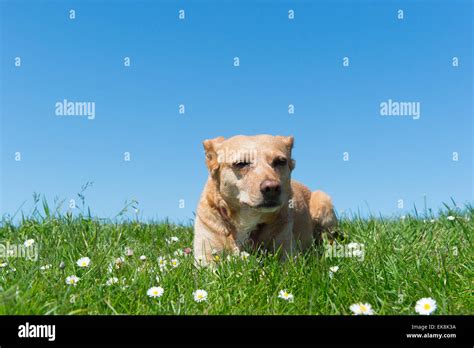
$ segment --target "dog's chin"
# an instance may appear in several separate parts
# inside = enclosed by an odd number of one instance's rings
[[[252,205],[244,202],[242,202],[242,204],[256,211],[264,213],[270,213],[275,212],[281,209],[282,205],[282,203],[278,202],[264,202],[256,205]]]

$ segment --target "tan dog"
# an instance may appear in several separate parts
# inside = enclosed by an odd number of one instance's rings
[[[199,203],[195,222],[194,251],[196,260],[203,265],[212,259],[214,253],[240,251],[247,245],[274,251],[280,250],[282,260],[293,253],[298,245],[303,251],[315,241],[320,241],[322,231],[332,229],[337,223],[330,197],[321,191],[311,192],[307,187],[291,179],[291,173],[296,165],[291,155],[294,138],[289,137],[265,135],[249,136],[238,135],[226,140],[222,137],[203,141],[209,176]]]

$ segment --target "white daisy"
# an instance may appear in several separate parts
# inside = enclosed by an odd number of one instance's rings
[[[278,297],[279,298],[283,299],[289,302],[293,302],[294,298],[293,294],[290,293],[286,290],[280,290]]]
[[[179,260],[177,259],[173,259],[170,261],[170,265],[171,264],[173,268],[175,268],[179,266]]]
[[[164,292],[164,289],[161,287],[152,287],[146,291],[148,296],[153,298],[157,298],[162,296]]]
[[[108,269],[109,273],[113,272],[114,269],[120,269],[122,266],[124,262],[124,258],[122,257],[117,257],[114,262],[111,263],[108,267]]]
[[[125,260],[124,259],[123,257],[118,257],[115,261],[116,266],[118,266],[118,268],[123,264]]]
[[[109,286],[110,286],[119,282],[119,279],[116,277],[111,277],[113,278],[109,278],[106,282],[106,285]]]
[[[35,243],[34,239],[29,239],[25,241],[24,244],[25,247],[29,247],[33,245]]]
[[[66,279],[66,282],[67,284],[76,286],[77,282],[81,279],[80,278],[74,275],[70,276],[69,275]]]
[[[50,264],[46,264],[48,265],[41,266],[40,269],[41,270],[46,270],[51,268],[53,266]]]
[[[422,298],[416,302],[415,310],[418,314],[425,315],[429,315],[436,310],[437,306],[436,302],[434,299],[430,298]]]
[[[244,251],[240,253],[240,256],[242,260],[247,260],[249,258],[250,254]]]
[[[141,255],[140,258],[141,261],[146,261],[147,257],[145,255]]]
[[[450,221],[454,221],[455,219],[455,217],[450,215],[451,216],[449,216],[446,218]]]
[[[167,244],[170,244],[175,243],[179,241],[179,238],[175,236],[173,236],[167,239],[166,240]]]
[[[373,313],[373,311],[371,305],[367,303],[358,303],[350,306],[350,310],[356,315],[372,315]]]
[[[333,278],[334,274],[335,273],[339,270],[339,266],[332,266],[334,267],[330,267],[329,270],[329,277],[332,278]]]
[[[166,269],[167,261],[164,257],[159,256],[161,257],[158,257],[158,264],[161,270],[163,270],[165,267]]]
[[[88,267],[90,263],[90,258],[88,257],[83,257],[81,258],[76,262],[79,267]]]
[[[132,249],[131,248],[127,248],[126,251],[126,255],[129,257],[133,256],[134,253]]]
[[[208,294],[205,290],[201,290],[199,289],[193,292],[194,299],[196,302],[200,302],[207,301]]]

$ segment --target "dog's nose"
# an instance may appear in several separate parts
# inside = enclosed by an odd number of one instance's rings
[[[275,180],[266,180],[261,183],[260,188],[261,191],[265,198],[277,198],[281,191],[281,187],[279,182]]]

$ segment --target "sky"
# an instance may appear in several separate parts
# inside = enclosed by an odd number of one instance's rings
[[[31,214],[34,193],[42,193],[53,206],[55,199],[65,200],[65,209],[87,181],[94,184],[85,191],[86,203],[97,217],[114,218],[127,201],[138,200],[139,219],[169,219],[178,223],[191,221],[207,176],[202,143],[203,139],[241,134],[294,135],[295,141],[293,156],[297,164],[292,176],[313,190],[322,189],[332,197],[338,214],[351,214],[396,216],[427,208],[436,211],[452,199],[460,205],[473,202],[472,1],[77,1],[0,1],[0,74],[1,158],[0,215]],[[56,103],[64,100],[95,103],[95,118],[56,115]],[[381,116],[380,104],[387,101],[420,103],[420,116]],[[130,66],[124,66],[124,57],[130,57]],[[130,152],[130,161],[124,161],[124,152]],[[290,104],[294,105],[294,115],[287,112]],[[234,66],[234,57],[239,57],[240,66]],[[182,8],[186,19],[177,18]],[[349,57],[349,67],[343,64],[344,57]],[[289,10],[294,10],[294,19],[289,19]],[[453,66],[453,56],[458,58],[458,66]],[[71,9],[75,10],[75,19],[70,18]],[[182,103],[186,113],[178,113]]]

